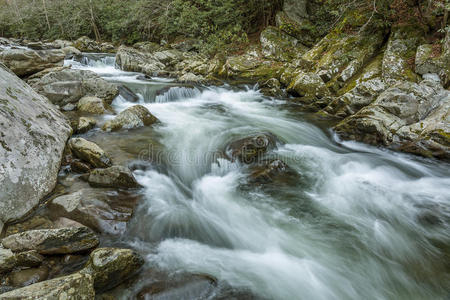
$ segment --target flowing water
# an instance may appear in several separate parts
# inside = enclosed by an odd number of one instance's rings
[[[326,129],[313,124],[307,115],[297,112],[285,101],[267,98],[252,88],[179,86],[165,79],[140,80],[139,74],[120,71],[114,67],[114,59],[92,54],[81,63],[69,61],[74,67],[93,70],[108,80],[128,86],[140,96],[139,103],[147,107],[161,122],[152,128],[125,132],[118,139],[127,144],[133,143],[133,135],[139,135],[139,143],[127,146],[134,149],[127,152],[134,164],[139,165],[134,175],[143,186],[143,199],[137,209],[127,232],[119,241],[137,249],[146,257],[146,269],[170,273],[208,274],[236,291],[248,291],[248,297],[267,299],[450,299],[450,173],[448,164],[393,152],[350,142],[341,143]],[[248,168],[240,163],[227,161],[221,154],[229,142],[258,132],[270,132],[279,138],[278,148],[269,154],[281,159],[300,175],[298,181],[263,185],[248,184]],[[148,279],[144,276],[121,294],[132,299]],[[228,299],[220,285],[199,299]],[[187,289],[171,293],[162,299],[193,299]],[[117,112],[133,105],[119,96],[112,105]]]

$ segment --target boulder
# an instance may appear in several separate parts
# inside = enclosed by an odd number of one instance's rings
[[[106,112],[107,110],[103,101],[103,100],[97,97],[89,96],[85,96],[78,101],[77,107],[78,111],[86,113],[97,114],[102,114]]]
[[[0,64],[0,187],[0,229],[3,223],[15,221],[23,217],[33,209],[39,202],[43,198],[54,189],[66,141],[71,134],[71,130],[68,120],[45,98],[35,92],[24,82],[10,72],[7,68]]]
[[[65,55],[64,51],[58,49],[48,50],[17,49],[8,49],[0,52],[0,62],[3,62],[12,72],[21,77],[28,76],[48,68],[62,66]]]
[[[115,85],[104,80],[94,72],[86,70],[70,69],[65,68],[60,70],[56,70],[32,81],[30,83],[34,90],[48,98],[51,102],[60,106],[63,106],[69,103],[75,103],[85,96],[94,96],[102,99],[105,103],[110,104],[119,93],[118,89]]]
[[[346,139],[351,139],[375,145],[384,145],[392,148],[425,156],[446,159],[450,158],[450,130],[449,126],[450,104],[450,92],[443,89],[437,75],[427,75],[423,81],[419,84],[408,82],[399,83],[383,92],[373,103],[367,106],[354,115],[347,118],[334,128],[340,136]]]
[[[145,126],[149,126],[157,122],[159,120],[149,112],[148,109],[141,105],[135,105],[123,111],[112,120],[107,121],[103,126],[102,129],[106,131],[116,131],[122,129],[132,129]]]
[[[86,227],[79,228],[72,228],[50,229],[33,230],[20,233],[9,236],[3,239],[1,242],[4,247],[13,251],[14,252],[21,252],[31,250],[35,250],[41,254],[47,255],[58,254],[64,254],[82,252],[94,248],[98,245],[99,241],[93,231]]]
[[[14,271],[8,274],[7,279],[8,283],[15,287],[21,287],[28,286],[35,283],[41,282],[45,280],[49,277],[49,268],[43,265],[39,267],[23,269]]]
[[[5,233],[5,236],[7,236],[18,233],[31,230],[40,229],[50,229],[54,228],[53,223],[48,217],[36,215],[32,217],[23,221],[7,226]]]
[[[18,253],[14,253],[9,249],[0,248],[0,274],[3,273],[8,272],[18,267],[23,268],[27,268],[39,266],[43,261],[43,257],[38,253],[34,250]]]
[[[129,195],[122,192],[117,193],[117,189],[83,188],[74,193],[58,197],[52,200],[49,206],[52,211],[55,215],[60,216],[74,220],[99,232],[115,235],[123,234],[126,230],[128,221],[131,219],[138,197],[134,195]]]
[[[264,82],[260,85],[261,91],[264,94],[268,96],[275,97],[285,97],[287,96],[286,92],[281,89],[281,84],[278,79],[274,78],[273,78]]]
[[[80,134],[85,133],[94,128],[97,122],[94,119],[86,117],[80,117],[78,123],[76,132]]]
[[[311,97],[322,98],[330,95],[330,91],[328,89],[320,76],[314,73],[305,73],[301,72],[288,87],[288,92],[297,96],[304,97]]]
[[[112,166],[111,160],[109,157],[99,146],[92,142],[86,140],[82,138],[73,138],[69,140],[68,144],[74,155],[80,159],[87,162],[93,166],[97,168],[104,168]]]
[[[94,280],[94,286],[97,291],[104,291],[113,288],[134,275],[138,272],[144,263],[143,259],[139,254],[132,250],[128,249],[104,248],[100,248],[93,251],[90,256],[90,259],[86,266],[81,272],[84,274],[90,274]]]
[[[122,46],[118,50],[116,56],[116,63],[122,70],[127,71],[136,72],[140,72],[150,76],[154,76],[165,69],[165,65],[148,53],[142,52],[136,49],[130,47]]]
[[[119,166],[114,166],[104,169],[96,169],[91,171],[88,180],[89,184],[94,187],[113,187],[125,189],[134,188],[140,187],[133,175],[131,171],[127,167]]]
[[[120,85],[118,88],[120,96],[122,96],[126,101],[131,102],[135,102],[139,101],[139,96],[137,95],[131,90],[127,87],[123,85]]]
[[[398,81],[408,81],[417,82],[419,78],[414,71],[414,60],[416,56],[416,52],[417,48],[423,40],[425,35],[421,26],[408,24],[406,25],[393,26],[384,54],[382,71],[383,79],[390,85],[394,84]]]
[[[227,146],[226,151],[229,157],[233,159],[237,159],[243,163],[247,164],[257,162],[261,159],[266,152],[276,147],[276,137],[269,133],[259,133],[234,141]]]
[[[83,52],[89,52],[106,53],[110,53],[115,52],[115,46],[110,43],[105,43],[107,42],[101,43],[93,40],[88,37],[84,36],[78,39],[74,42],[72,46]]]
[[[178,78],[178,82],[183,83],[201,84],[205,82],[206,81],[204,77],[199,75],[196,75],[192,73],[186,73]]]
[[[88,274],[75,273],[75,274],[37,283],[32,285],[1,294],[0,299],[62,299],[73,300],[77,299],[84,300],[94,299],[95,295],[92,276]]]
[[[261,33],[260,37],[260,41],[262,49],[262,53],[265,58],[286,62],[286,61],[290,61],[295,57],[303,55],[308,49],[304,45],[300,44],[298,40],[288,35],[282,31],[277,28],[269,26]]]
[[[306,18],[296,18],[295,17],[296,21],[289,16],[289,11],[281,11],[276,14],[275,22],[278,28],[288,35],[296,39],[302,44],[306,46],[313,46],[320,35],[316,31],[317,26],[315,26]],[[299,1],[304,3],[305,1]]]

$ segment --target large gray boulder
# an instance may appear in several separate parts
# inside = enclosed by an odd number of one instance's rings
[[[39,93],[47,97],[51,102],[60,106],[63,106],[69,103],[77,103],[82,97],[89,96],[95,96],[110,104],[119,93],[117,86],[103,79],[95,73],[87,70],[69,69],[60,69],[46,74],[40,78],[37,78],[29,81],[30,85]]]
[[[48,299],[85,300],[90,300],[95,298],[94,283],[92,276],[86,273],[75,273],[75,274],[37,283],[32,285],[1,294],[0,299]]]
[[[71,133],[71,128],[67,119],[44,97],[38,94],[24,82],[10,72],[7,68],[0,64],[0,206],[0,230],[3,223],[14,221],[20,219],[33,209],[43,197],[52,191],[55,186],[65,144]]]
[[[450,159],[450,91],[442,89],[438,75],[427,75],[420,84],[409,82],[402,82],[386,90],[371,104],[365,107],[353,116],[347,118],[335,127],[336,131],[344,138],[363,142],[374,145],[382,145],[428,157],[433,157],[445,159]]]
[[[260,37],[260,41],[262,49],[262,53],[265,58],[276,60],[284,62],[289,61],[296,57],[299,57],[309,50],[304,46],[295,38],[285,33],[279,29],[274,27],[269,26],[261,33]]]
[[[63,65],[63,61],[65,57],[65,52],[59,49],[47,50],[18,49],[17,49],[8,49],[0,52],[0,62],[2,62],[12,71],[19,76],[28,76],[48,68],[58,67]]]

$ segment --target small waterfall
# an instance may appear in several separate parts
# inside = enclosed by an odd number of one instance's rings
[[[111,55],[103,54],[85,54],[79,59],[77,59],[82,65],[90,67],[113,67],[116,65],[116,61],[115,56]]]
[[[165,92],[156,96],[155,101],[157,103],[163,103],[176,101],[184,99],[188,99],[196,97],[201,95],[201,90],[195,87],[191,88],[185,87],[171,87]]]

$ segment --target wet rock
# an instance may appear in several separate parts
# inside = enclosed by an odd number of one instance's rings
[[[163,281],[157,281],[147,285],[138,292],[137,299],[141,300],[148,299],[177,299],[181,298],[192,299],[208,299],[213,297],[217,283],[215,279],[205,275],[187,275],[180,279],[176,278],[169,278]]]
[[[76,48],[71,46],[68,46],[61,49],[64,53],[65,53],[66,57],[70,57],[79,56],[83,53],[82,52]]]
[[[321,98],[331,95],[328,89],[320,76],[314,73],[300,73],[288,87],[288,91],[292,94],[297,95],[301,97],[314,97]]]
[[[78,123],[76,132],[80,134],[85,133],[94,128],[97,123],[94,119],[86,117],[80,117]]]
[[[233,142],[227,146],[226,151],[232,158],[237,159],[242,162],[247,164],[256,162],[261,159],[264,154],[268,151],[276,147],[276,137],[269,133],[258,133],[245,138],[237,140]]]
[[[419,84],[408,82],[404,82],[390,88],[381,94],[371,105],[367,106],[354,115],[346,119],[335,127],[336,131],[343,137],[375,145],[383,145],[428,157],[433,157],[447,159],[450,152],[449,129],[448,122],[450,107],[450,92],[443,89],[437,76],[429,75]]]
[[[0,248],[0,273],[8,272],[12,270],[16,265],[16,259],[14,253],[9,249]]]
[[[0,229],[4,223],[16,221],[23,217],[33,209],[39,202],[43,198],[54,189],[66,141],[71,133],[71,129],[68,121],[48,100],[35,92],[25,83],[10,72],[7,68],[0,64],[0,165],[1,172],[0,181]]]
[[[418,78],[413,69],[414,65],[413,64],[416,53],[417,46],[423,41],[424,34],[422,30],[422,26],[412,25],[400,25],[393,28],[384,54],[383,65],[383,79],[389,84],[395,84],[396,81],[401,80],[417,82]]]
[[[128,249],[106,248],[100,248],[95,250],[91,253],[89,262],[81,272],[92,276],[94,280],[94,286],[97,291],[104,291],[113,288],[134,275],[138,272],[144,263],[143,259],[139,254],[132,250]]]
[[[33,230],[9,236],[3,239],[2,242],[2,246],[15,252],[21,252],[31,250],[35,250],[41,254],[47,255],[52,254],[62,254],[82,252],[93,248],[97,246],[99,242],[93,231],[86,227],[80,228],[73,228],[51,229]]]
[[[112,166],[112,162],[108,155],[97,145],[94,143],[86,140],[82,138],[73,138],[69,140],[68,145],[72,151],[75,156],[84,161],[87,162],[93,166],[99,168],[104,168]]]
[[[106,122],[102,128],[103,130],[108,131],[116,131],[122,129],[132,129],[145,126],[149,126],[157,122],[157,118],[152,115],[148,110],[148,109],[141,105],[136,105],[123,111],[117,116],[112,120]]]
[[[71,170],[74,172],[83,174],[88,173],[90,172],[91,168],[88,164],[82,162],[77,160],[75,160],[70,163]]]
[[[272,78],[262,83],[260,87],[262,93],[268,96],[277,97],[285,97],[287,96],[286,92],[281,89],[281,83],[276,78]]]
[[[23,287],[40,282],[44,281],[48,278],[49,272],[48,267],[43,266],[36,268],[32,268],[20,270],[15,271],[8,275],[8,281],[12,286],[17,287]]]
[[[102,114],[106,112],[107,110],[103,102],[103,100],[97,97],[87,96],[85,96],[78,101],[77,108],[80,112],[82,112],[94,114]]]
[[[34,80],[30,83],[34,90],[48,98],[51,102],[60,106],[63,106],[69,103],[75,103],[85,96],[90,96],[97,97],[103,100],[105,103],[110,104],[119,93],[118,89],[114,84],[110,83],[103,79],[95,73],[87,70],[69,69],[64,68],[64,69],[53,71],[41,77]]]
[[[42,50],[20,49],[8,49],[0,52],[0,62],[4,63],[12,72],[19,76],[28,76],[48,68],[62,66],[65,55],[64,51],[60,50]]]
[[[250,183],[262,184],[273,183],[283,183],[288,182],[295,183],[299,178],[298,173],[292,169],[285,163],[278,159],[273,160],[268,160],[261,163],[251,168]]]
[[[126,101],[131,102],[136,102],[139,100],[139,96],[137,95],[131,90],[127,87],[123,85],[122,85],[118,87],[120,96],[122,96]]]
[[[265,58],[272,59],[285,62],[291,60],[297,56],[300,56],[306,52],[309,49],[299,43],[299,41],[291,36],[288,35],[277,28],[269,26],[261,33],[260,40],[261,45],[262,49],[262,53]]]
[[[91,171],[88,180],[89,184],[94,187],[113,187],[125,189],[132,188],[136,188],[140,187],[133,175],[131,171],[127,168],[122,166],[114,166],[104,169],[96,169]]]
[[[36,250],[29,250],[31,251],[27,251],[15,254],[16,266],[19,267],[29,268],[38,266],[43,262],[44,258],[43,256],[39,254]]]
[[[0,295],[0,299],[74,299],[94,299],[95,293],[93,286],[93,279],[89,274],[85,274],[75,273],[75,274],[42,282],[8,292]]]
[[[97,231],[115,235],[124,233],[127,228],[127,223],[132,217],[134,208],[137,202],[137,196],[114,192],[111,190],[107,190],[95,188],[84,188],[74,193],[55,198],[49,205],[53,213],[76,221]]]
[[[12,225],[9,225],[6,230],[5,235],[6,236],[26,231],[38,229],[50,229],[54,228],[53,223],[48,217],[36,215],[22,222],[17,223]]]
[[[72,228],[70,227],[79,228],[84,227],[84,225],[68,218],[61,217],[54,221],[54,223],[56,228]]]

